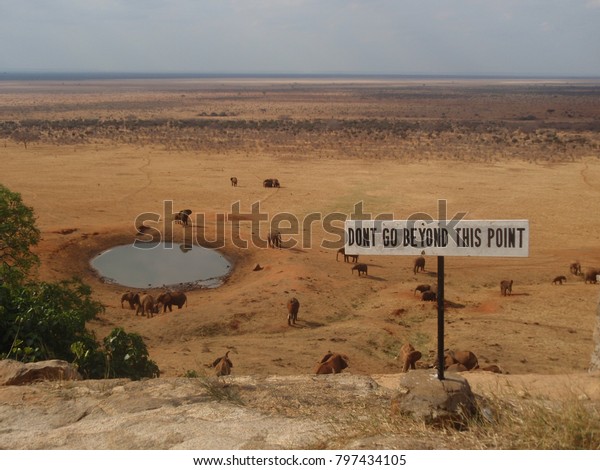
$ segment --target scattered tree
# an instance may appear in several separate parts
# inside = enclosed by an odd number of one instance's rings
[[[34,210],[23,203],[20,195],[0,184],[0,282],[19,281],[29,274],[30,270],[39,264],[38,257],[29,250],[39,242],[40,233],[35,224]]]

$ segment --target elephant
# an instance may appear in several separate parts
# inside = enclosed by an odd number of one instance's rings
[[[348,367],[348,358],[346,355],[335,353],[329,351],[320,361],[317,365],[315,369],[315,374],[332,374],[341,373],[342,370]]]
[[[267,187],[280,188],[280,184],[277,178],[270,178],[269,179],[265,179],[263,182],[263,187]]]
[[[274,231],[269,233],[267,237],[268,245],[269,247],[276,248],[281,248],[282,241],[280,232],[278,231]]]
[[[287,305],[288,315],[287,320],[289,325],[295,324],[297,320],[300,304],[297,298],[293,297],[288,300]]]
[[[212,364],[213,367],[217,376],[221,376],[230,375],[233,365],[231,361],[228,357],[229,351],[227,351],[225,355],[216,359]]]
[[[342,254],[344,258],[344,262],[351,262],[356,263],[358,260],[359,255],[349,255],[345,253],[345,248],[343,247],[337,251],[336,256],[336,261],[339,261],[339,254]]]
[[[139,293],[136,293],[128,291],[128,292],[124,293],[121,298],[121,307],[124,308],[123,306],[123,302],[126,301],[129,303],[131,309],[133,310],[140,302],[140,298]]]
[[[175,215],[174,220],[179,222],[185,226],[187,226],[190,222],[190,215],[192,214],[192,210],[188,209],[184,209],[186,210],[179,211],[179,213]]]
[[[344,255],[344,262],[348,262],[357,263],[359,256],[360,255]]]
[[[512,293],[513,280],[507,281],[509,280],[504,280],[500,282],[501,295],[505,296],[507,295],[511,295]]]
[[[402,372],[406,373],[410,369],[416,369],[416,361],[422,358],[422,353],[416,350],[410,343],[406,343],[401,347],[400,352],[398,356],[401,364],[402,364]]]
[[[561,285],[564,284],[562,283],[567,281],[567,279],[566,277],[561,275],[562,276],[558,276],[553,279],[552,284],[559,284]]]
[[[163,306],[163,313],[166,313],[168,307],[170,313],[172,310],[172,306],[175,305],[180,309],[185,305],[187,306],[187,297],[185,293],[180,291],[173,292],[168,291],[161,294],[157,297],[156,302],[157,310],[160,310],[160,306]]]
[[[479,368],[478,360],[476,356],[473,352],[469,351],[457,351],[447,350],[444,356],[444,366],[445,370],[454,365],[457,365],[454,369],[460,368],[458,365],[463,366],[467,370],[471,370]]]
[[[431,289],[431,285],[427,284],[419,284],[415,289],[413,296],[415,295],[417,291],[421,293],[421,294],[427,291],[430,291]]]
[[[158,313],[158,309],[157,305],[154,300],[153,296],[149,294],[142,294],[140,297],[140,302],[138,305],[136,312],[136,317],[140,312],[142,316],[146,315],[150,319],[154,313]]]
[[[238,181],[237,177],[232,177],[230,178],[231,184],[233,187],[237,187]]]
[[[581,266],[579,262],[573,262],[572,264],[571,262],[569,269],[572,274],[577,276],[582,275],[582,273]]]
[[[363,272],[366,277],[368,274],[368,266],[365,264],[361,264],[363,263],[359,264],[355,264],[351,269],[352,273],[356,270],[358,273],[359,278]]]
[[[600,275],[600,270],[596,269],[588,269],[585,271],[584,278],[584,283],[587,284],[588,282],[592,284],[597,284],[597,275]]]
[[[436,292],[429,290],[421,293],[421,300],[426,301],[430,301],[432,302],[437,301],[437,296]]]
[[[420,256],[414,260],[413,272],[416,274],[420,271],[424,271],[425,267],[425,258],[422,256]]]

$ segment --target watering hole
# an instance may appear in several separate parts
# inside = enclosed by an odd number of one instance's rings
[[[200,246],[179,244],[167,242],[148,242],[117,246],[106,250],[91,260],[91,266],[95,269],[105,282],[113,283],[134,288],[153,288],[186,284],[190,287],[201,287],[212,288],[220,286],[231,269],[231,263],[217,251]]]

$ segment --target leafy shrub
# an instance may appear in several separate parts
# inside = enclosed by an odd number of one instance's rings
[[[38,257],[30,251],[30,247],[38,243],[40,232],[36,227],[33,210],[23,204],[20,195],[0,185],[0,358],[10,358],[25,362],[32,362],[51,359],[62,359],[76,364],[81,374],[87,378],[118,377],[129,377],[133,379],[159,376],[158,366],[148,358],[147,348],[140,336],[117,329],[104,339],[104,350],[101,349],[93,334],[86,329],[86,324],[104,310],[102,304],[92,299],[90,287],[76,279],[50,283],[31,279],[31,269],[39,263]]]
[[[107,359],[107,366],[105,374],[106,378],[123,377],[128,377],[134,380],[138,380],[145,377],[151,378],[159,376],[159,369],[155,362],[149,359],[147,348],[141,336],[135,333],[127,333],[121,328],[115,328],[108,336],[104,338],[104,346]]]
[[[75,359],[70,346],[75,342],[89,343],[91,335],[86,328],[86,322],[94,318],[103,308],[100,303],[92,300],[90,288],[74,278],[74,280],[55,283],[39,282],[29,282],[23,285],[11,286],[3,286],[3,292],[0,302],[0,328],[3,332],[0,338],[0,352],[4,352],[7,356],[26,362],[30,362],[58,358],[69,361]]]

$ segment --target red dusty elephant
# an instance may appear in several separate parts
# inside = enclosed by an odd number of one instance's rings
[[[228,357],[229,351],[227,351],[225,355],[221,357],[216,359],[212,364],[213,367],[217,376],[221,376],[230,375],[233,365],[231,361]]]
[[[287,320],[289,325],[295,324],[297,320],[300,304],[297,298],[293,297],[288,300],[287,305],[288,315]]]
[[[422,353],[416,350],[410,343],[405,343],[401,348],[398,357],[399,360],[402,365],[402,372],[408,372],[409,369],[416,369],[416,361],[422,358]]]
[[[152,295],[148,294],[144,294],[140,296],[140,303],[139,303],[136,311],[136,315],[141,314],[142,316],[146,315],[150,319],[154,313],[158,313],[158,308]]]
[[[317,365],[315,369],[315,374],[333,374],[340,373],[344,369],[348,367],[348,357],[345,355],[336,353],[328,352],[321,360]]]
[[[157,308],[163,307],[163,312],[167,312],[167,307],[171,313],[172,311],[172,306],[175,305],[180,309],[185,305],[187,306],[187,297],[185,293],[180,291],[174,292],[168,291],[159,295],[156,300]]]

